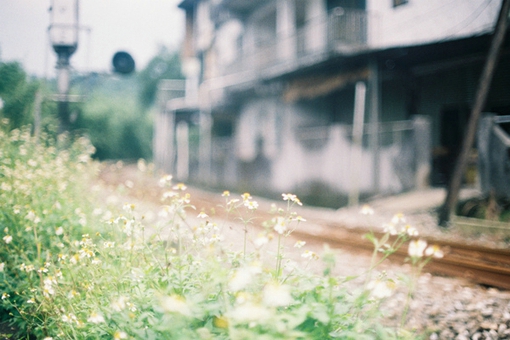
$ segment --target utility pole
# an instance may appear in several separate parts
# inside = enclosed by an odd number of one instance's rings
[[[78,33],[79,29],[78,22],[78,0],[52,0],[50,11],[50,22],[49,31],[50,41],[58,57],[57,64],[57,80],[59,93],[57,97],[58,107],[58,115],[60,124],[59,131],[60,133],[68,130],[70,125],[69,108],[69,101],[70,65],[69,61],[72,54],[76,51],[78,44]]]
[[[442,227],[447,227],[449,223],[457,202],[463,175],[466,169],[468,157],[474,141],[478,123],[481,112],[485,104],[502,44],[506,33],[508,17],[510,6],[510,0],[503,0],[489,51],[477,89],[474,106],[473,106],[464,138],[461,151],[456,162],[452,178],[448,186],[447,196],[438,216],[438,224]]]

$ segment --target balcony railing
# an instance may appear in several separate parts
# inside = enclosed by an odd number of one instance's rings
[[[301,61],[314,57],[324,56],[328,51],[340,54],[353,53],[368,47],[368,26],[369,16],[366,11],[350,9],[336,8],[326,17],[321,17],[309,21],[297,29],[295,34],[286,37],[274,36],[258,41],[250,47],[239,51],[237,60],[222,70],[223,75],[237,73],[243,71],[261,71],[275,66],[295,63],[299,65]]]
[[[338,7],[336,7],[329,16],[329,28],[328,26],[329,41],[334,44],[339,44],[362,47],[367,44],[368,20],[367,12],[362,10],[349,9],[349,10]]]

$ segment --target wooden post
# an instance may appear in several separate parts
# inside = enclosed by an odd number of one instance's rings
[[[463,174],[465,171],[470,150],[471,149],[475,138],[478,121],[486,101],[501,47],[505,36],[510,5],[510,0],[503,0],[494,34],[487,59],[477,89],[475,101],[464,138],[461,151],[456,162],[452,178],[448,186],[448,192],[444,203],[439,213],[438,224],[443,227],[447,227],[449,223],[457,203]]]

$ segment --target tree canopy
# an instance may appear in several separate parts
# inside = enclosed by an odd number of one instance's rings
[[[140,103],[143,108],[148,108],[154,104],[156,96],[158,83],[163,79],[182,79],[184,78],[181,72],[181,66],[179,53],[170,51],[166,46],[161,46],[158,53],[139,74],[140,94]]]
[[[36,92],[40,85],[38,81],[28,79],[27,75],[20,64],[17,62],[7,62],[9,63],[0,62],[0,96],[4,106],[0,109],[0,113],[3,118],[8,118],[10,123],[11,128],[17,128],[32,122],[32,112]]]

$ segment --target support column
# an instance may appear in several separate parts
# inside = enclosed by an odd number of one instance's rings
[[[189,174],[189,130],[188,123],[184,121],[180,121],[177,125],[176,131],[177,151],[176,177],[181,181],[187,181]]]
[[[305,35],[305,50],[307,53],[312,52],[322,52],[326,51],[327,45],[328,21],[328,14],[325,0],[312,0],[306,2],[306,9],[305,16],[306,14]]]
[[[57,85],[59,94],[58,97],[58,105],[59,127],[59,133],[69,131],[70,123],[69,104],[68,99],[70,79],[70,72],[69,55],[64,53],[58,55],[57,67]]]
[[[280,61],[287,61],[296,58],[296,15],[295,0],[277,0],[276,19],[276,28],[278,55]]]
[[[207,182],[211,180],[211,167],[212,145],[212,118],[210,110],[200,113],[200,125],[199,148],[199,177],[202,182]]]
[[[429,185],[429,180],[431,169],[431,124],[429,116],[417,115],[413,117],[413,130],[415,157],[416,162],[415,164],[416,168],[415,177],[415,189],[419,190],[427,188]]]
[[[365,111],[366,91],[366,86],[364,82],[360,81],[356,83],[355,90],[354,116],[353,121],[353,138],[350,155],[351,185],[348,202],[349,206],[355,206],[359,204],[359,187],[361,167],[362,151],[362,141]]]
[[[492,188],[490,180],[491,169],[490,154],[490,144],[491,132],[493,128],[494,122],[494,114],[485,114],[480,120],[480,124],[478,128],[477,138],[478,160],[478,168],[480,184],[480,189],[483,195],[488,196]]]
[[[158,114],[156,123],[154,127],[154,143],[155,163],[157,168],[162,170],[167,174],[173,174],[175,169],[174,168],[175,150],[174,146],[175,126],[175,111],[163,111]]]
[[[380,167],[379,144],[379,131],[380,109],[380,86],[378,62],[376,57],[372,57],[369,62],[369,74],[370,112],[370,124],[369,143],[373,158],[372,168],[373,172],[373,189],[374,193],[380,193]]]

